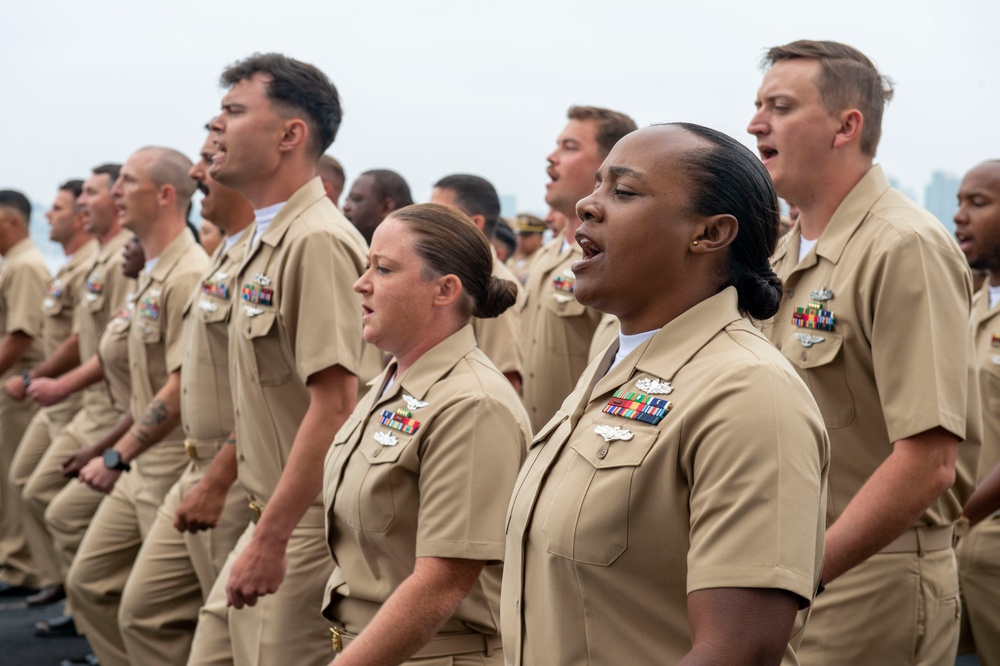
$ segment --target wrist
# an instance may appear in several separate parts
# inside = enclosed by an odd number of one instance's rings
[[[131,470],[131,466],[123,460],[119,452],[113,448],[108,448],[103,455],[103,461],[106,468],[110,470],[114,470],[128,472]]]
[[[23,386],[26,390],[30,386],[32,379],[31,371],[26,370],[22,373],[21,377]]]

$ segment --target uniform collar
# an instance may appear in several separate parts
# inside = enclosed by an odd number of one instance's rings
[[[407,371],[402,377],[398,377],[384,397],[394,396],[404,389],[407,394],[422,400],[432,386],[451,370],[465,356],[476,348],[476,341],[472,326],[467,323],[465,326],[423,354]]]
[[[598,396],[629,381],[636,371],[652,375],[660,379],[669,380],[703,347],[728,325],[743,318],[738,309],[738,297],[735,287],[728,287],[721,292],[694,306],[666,325],[616,366],[596,384],[593,396]]]
[[[211,259],[212,271],[217,270],[227,259],[232,263],[239,265],[243,260],[247,253],[249,245],[254,235],[254,224],[252,223],[237,233],[242,233],[238,240],[227,249],[225,243],[221,243],[214,253]]]
[[[149,273],[150,279],[161,282],[165,281],[173,269],[191,247],[197,244],[189,227],[185,226],[181,232],[171,241],[160,255],[156,264]]]
[[[317,202],[327,196],[321,180],[318,176],[310,180],[296,191],[287,201],[261,236],[261,243],[276,247],[281,241],[292,221]]]
[[[133,235],[132,232],[122,228],[115,236],[99,248],[95,262],[95,264],[102,263],[115,255],[119,254],[124,246]]]
[[[30,236],[28,236],[14,244],[3,257],[6,262],[20,255],[28,252],[35,247],[35,245]]]
[[[78,268],[84,264],[89,264],[97,254],[98,248],[98,241],[92,238],[82,245],[70,256],[68,261],[57,271],[57,276],[63,274],[68,273]]]
[[[974,323],[978,326],[995,317],[1000,314],[1000,304],[991,310],[989,306],[990,297],[988,281],[986,281],[980,289],[974,296],[972,310]]]

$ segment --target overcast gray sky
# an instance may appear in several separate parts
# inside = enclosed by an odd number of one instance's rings
[[[137,147],[154,144],[176,147],[193,157],[205,137],[201,128],[217,109],[222,94],[217,81],[224,66],[255,51],[279,51],[321,67],[338,86],[346,112],[341,131],[330,152],[344,162],[349,180],[367,168],[393,168],[407,179],[417,201],[427,201],[433,182],[450,172],[472,172],[489,178],[501,193],[517,196],[518,209],[544,211],[545,160],[572,104],[597,104],[630,113],[640,125],[680,119],[712,126],[755,146],[745,130],[761,75],[756,66],[765,47],[802,38],[835,39],[860,48],[897,82],[896,96],[886,112],[879,161],[908,188],[920,194],[935,168],[960,175],[983,159],[1000,157],[1000,3],[995,0],[909,1],[632,2],[427,0],[302,2],[291,0],[173,0],[169,2],[56,1],[22,2],[0,2],[0,187],[23,189],[34,201],[49,203],[60,180],[84,176],[100,161],[122,161]]]

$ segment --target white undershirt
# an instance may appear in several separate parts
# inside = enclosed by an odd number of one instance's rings
[[[252,240],[251,247],[255,247],[263,234],[285,204],[287,202],[282,202],[255,211],[255,215],[256,229]]]
[[[228,235],[225,236],[223,254],[227,253],[238,241],[246,231],[248,227],[244,228],[234,234]]]
[[[633,351],[650,338],[661,329],[654,330],[632,335],[625,335],[619,331],[619,349],[609,370],[613,368]]]
[[[147,260],[144,265],[144,269],[147,275],[151,274],[151,272],[155,267],[159,261],[159,257]]]
[[[996,307],[996,306],[1000,300],[1000,287],[989,286],[989,296],[990,310]]]
[[[564,240],[559,253],[561,255],[569,250],[570,247],[570,243],[568,239],[564,239]]]
[[[800,243],[798,260],[800,263],[815,246],[818,242],[818,238],[813,240],[808,240],[800,235]]]

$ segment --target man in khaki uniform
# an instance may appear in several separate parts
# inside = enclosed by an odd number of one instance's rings
[[[344,216],[355,226],[365,239],[366,243],[370,243],[374,231],[390,212],[414,203],[408,185],[401,175],[393,171],[384,169],[376,169],[361,173],[354,181],[343,206]]]
[[[76,202],[82,191],[82,180],[73,180],[62,184],[47,215],[50,225],[50,239],[62,245],[66,260],[49,283],[47,293],[42,303],[43,317],[41,339],[45,360],[27,372],[26,376],[9,378],[4,386],[7,395],[17,401],[25,400],[27,387],[34,378],[56,376],[69,368],[51,363],[60,360],[52,354],[72,333],[74,308],[82,291],[87,270],[97,251],[98,243],[84,227],[85,217]],[[19,495],[51,445],[83,404],[79,395],[56,405],[38,410],[31,422],[20,444],[11,469],[11,481]],[[38,523],[27,518],[23,521],[25,536],[42,591],[26,600],[29,606],[57,601],[63,597],[62,573],[52,553],[51,540],[46,530],[35,529]]]
[[[543,235],[546,229],[544,222],[533,215],[523,213],[517,215],[514,220],[514,229],[517,244],[515,251],[505,262],[507,267],[511,269],[522,285],[526,283],[527,277],[539,254],[543,241]]]
[[[329,626],[319,613],[322,589],[333,567],[323,541],[324,517],[320,494],[324,456],[333,438],[354,407],[362,339],[359,300],[351,288],[365,266],[367,249],[361,235],[336,210],[315,174],[317,159],[333,142],[341,117],[338,93],[325,75],[313,66],[276,54],[258,54],[233,65],[221,78],[229,90],[211,127],[218,150],[210,170],[211,177],[243,194],[254,205],[257,225],[248,255],[235,272],[237,294],[231,314],[229,351],[237,441],[238,477],[250,500],[249,525],[226,563],[201,612],[188,664],[226,662],[230,650],[235,664],[324,664],[329,654]]]
[[[579,303],[573,295],[575,279],[570,268],[572,263],[583,257],[574,235],[580,224],[576,214],[576,203],[593,191],[595,173],[616,142],[624,135],[636,129],[634,121],[622,113],[600,108],[574,106],[568,110],[569,121],[557,140],[557,148],[549,156],[546,202],[567,220],[566,225],[552,241],[542,248],[526,282],[526,295],[522,308],[522,321],[524,329],[524,400],[534,431],[538,430],[554,413],[573,388],[589,360],[587,356],[592,337],[601,315]]]
[[[181,374],[180,409],[185,436],[184,449],[190,459],[187,468],[168,493],[139,552],[123,592],[119,614],[119,625],[129,659],[134,664],[186,664],[199,611],[225,560],[249,521],[245,492],[236,481],[236,465],[233,411],[230,383],[227,327],[235,288],[235,272],[244,257],[252,235],[253,209],[243,196],[213,180],[206,172],[217,150],[209,137],[201,151],[201,159],[189,172],[203,194],[201,215],[224,231],[224,239],[185,308],[183,357]]]
[[[472,324],[478,345],[520,394],[523,376],[523,355],[521,345],[521,315],[519,310],[524,299],[524,291],[519,280],[499,259],[491,243],[493,259],[493,276],[510,281],[518,286],[518,303],[497,317],[487,319],[473,318]],[[475,175],[455,174],[441,179],[434,185],[430,202],[445,205],[459,210],[470,217],[488,239],[492,239],[500,214],[500,201],[495,189],[489,181]]]
[[[42,359],[40,340],[43,316],[41,306],[50,275],[42,257],[29,236],[30,203],[22,193],[11,190],[0,190],[0,254],[3,258],[0,268],[0,378],[5,381],[12,376],[21,376]],[[0,568],[0,596],[10,594],[37,587],[36,570],[30,559],[22,525],[20,493],[10,480],[11,465],[22,437],[37,408],[32,402],[14,400],[4,391],[0,391]]]
[[[997,555],[1000,551],[1000,315],[1000,201],[1000,160],[992,160],[979,165],[966,174],[958,191],[959,208],[954,217],[957,239],[972,268],[988,271],[988,281],[974,297],[971,321],[975,353],[979,366],[979,381],[983,421],[983,444],[980,460],[977,489],[966,505],[957,529],[973,528],[962,537],[957,550],[964,615],[968,621],[968,630],[981,664],[985,666],[1000,666],[1000,559]]]
[[[209,260],[187,227],[184,216],[196,185],[187,175],[192,162],[173,149],[154,147],[138,150],[126,162],[112,191],[124,226],[138,236],[146,256],[146,267],[139,277],[128,340],[132,393],[129,407],[136,424],[99,458],[92,459],[80,472],[80,479],[95,489],[110,494],[103,500],[82,542],[67,576],[67,594],[73,605],[75,621],[102,664],[112,666],[129,664],[117,624],[120,596],[134,560],[168,490],[177,481],[188,461],[179,427],[180,366],[184,350],[183,311]]]
[[[864,55],[849,46],[832,42],[801,41],[771,49],[749,132],[757,137],[758,149],[780,196],[801,209],[799,220],[771,258],[775,271],[786,283],[786,296],[767,333],[811,388],[830,434],[832,455],[822,595],[818,596],[800,651],[802,663],[843,664],[872,663],[942,664],[954,658],[958,636],[958,579],[952,541],[953,525],[973,484],[979,451],[978,391],[967,338],[972,285],[964,258],[939,222],[890,186],[881,168],[873,165],[884,105],[891,96],[891,86]]]

